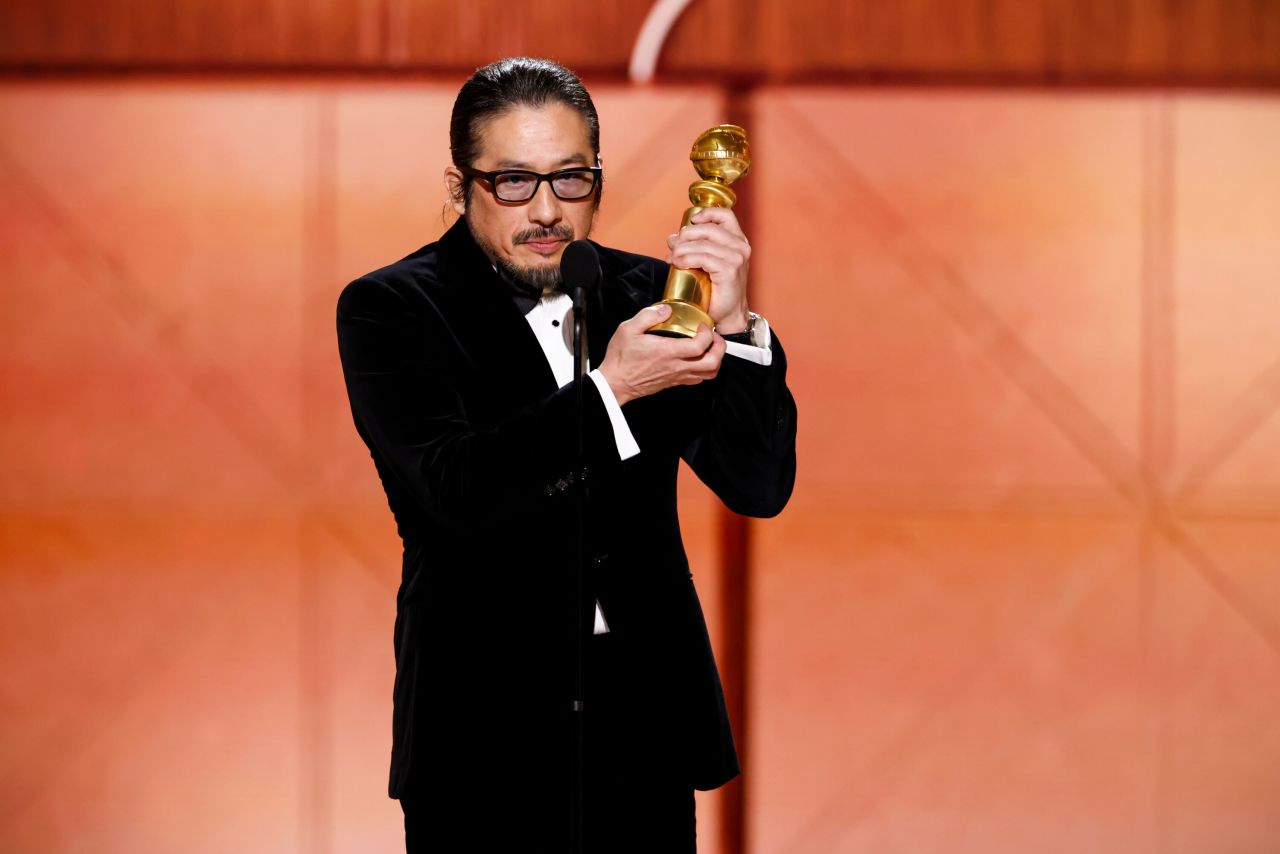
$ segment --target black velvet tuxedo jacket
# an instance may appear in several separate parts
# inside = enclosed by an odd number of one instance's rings
[[[612,632],[585,642],[609,644],[612,680],[624,687],[614,732],[590,734],[585,751],[610,738],[627,755],[702,789],[720,786],[739,771],[720,683],[681,539],[676,506],[677,469],[682,456],[729,508],[744,515],[771,516],[783,509],[794,482],[796,409],[785,383],[786,358],[775,336],[769,368],[726,355],[717,379],[635,400],[622,409],[642,452],[621,462],[596,384],[584,377],[559,390],[542,350],[505,286],[460,219],[440,240],[347,286],[339,299],[337,321],[341,357],[356,428],[369,448],[405,546],[394,639],[396,662],[390,795],[404,797],[472,784],[522,792],[525,799],[548,787],[568,755],[574,615],[574,485],[565,486],[574,467],[573,387],[583,385],[589,497],[587,595],[599,600]],[[599,365],[616,326],[659,298],[668,268],[654,259],[598,246],[604,280],[587,307],[591,365]],[[586,709],[590,722],[593,674],[586,673]]]

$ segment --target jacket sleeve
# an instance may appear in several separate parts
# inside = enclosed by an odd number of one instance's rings
[[[472,423],[443,349],[454,345],[448,326],[429,304],[411,306],[393,286],[367,276],[348,285],[339,299],[337,317],[338,344],[353,417],[382,474],[437,523],[448,527],[488,528],[567,492],[576,462],[574,391],[581,384],[586,435],[610,435],[608,417],[595,385],[585,376],[490,426]],[[616,464],[617,452],[606,442],[587,447],[587,469]]]
[[[771,342],[772,364],[766,367],[743,359],[725,356],[717,379],[712,381],[712,402],[704,429],[685,449],[683,456],[700,479],[717,494],[731,511],[760,518],[778,515],[789,500],[795,481],[797,414],[796,404],[786,384],[786,357],[776,333]]]

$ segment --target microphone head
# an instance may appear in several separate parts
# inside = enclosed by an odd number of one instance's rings
[[[564,291],[572,294],[579,290],[586,294],[594,290],[599,284],[602,276],[598,254],[594,246],[588,240],[575,240],[567,245],[563,251],[560,266]]]

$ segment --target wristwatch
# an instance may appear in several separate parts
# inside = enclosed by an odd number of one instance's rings
[[[744,331],[722,335],[726,341],[757,347],[768,347],[769,342],[768,323],[761,315],[748,311],[748,328]]]

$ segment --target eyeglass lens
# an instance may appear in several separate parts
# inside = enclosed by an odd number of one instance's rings
[[[525,201],[533,197],[539,182],[539,175],[531,172],[512,172],[496,176],[494,183],[494,189],[498,198],[504,201]],[[554,173],[548,179],[556,196],[563,200],[574,200],[586,197],[594,190],[595,176],[591,171],[565,171]]]

